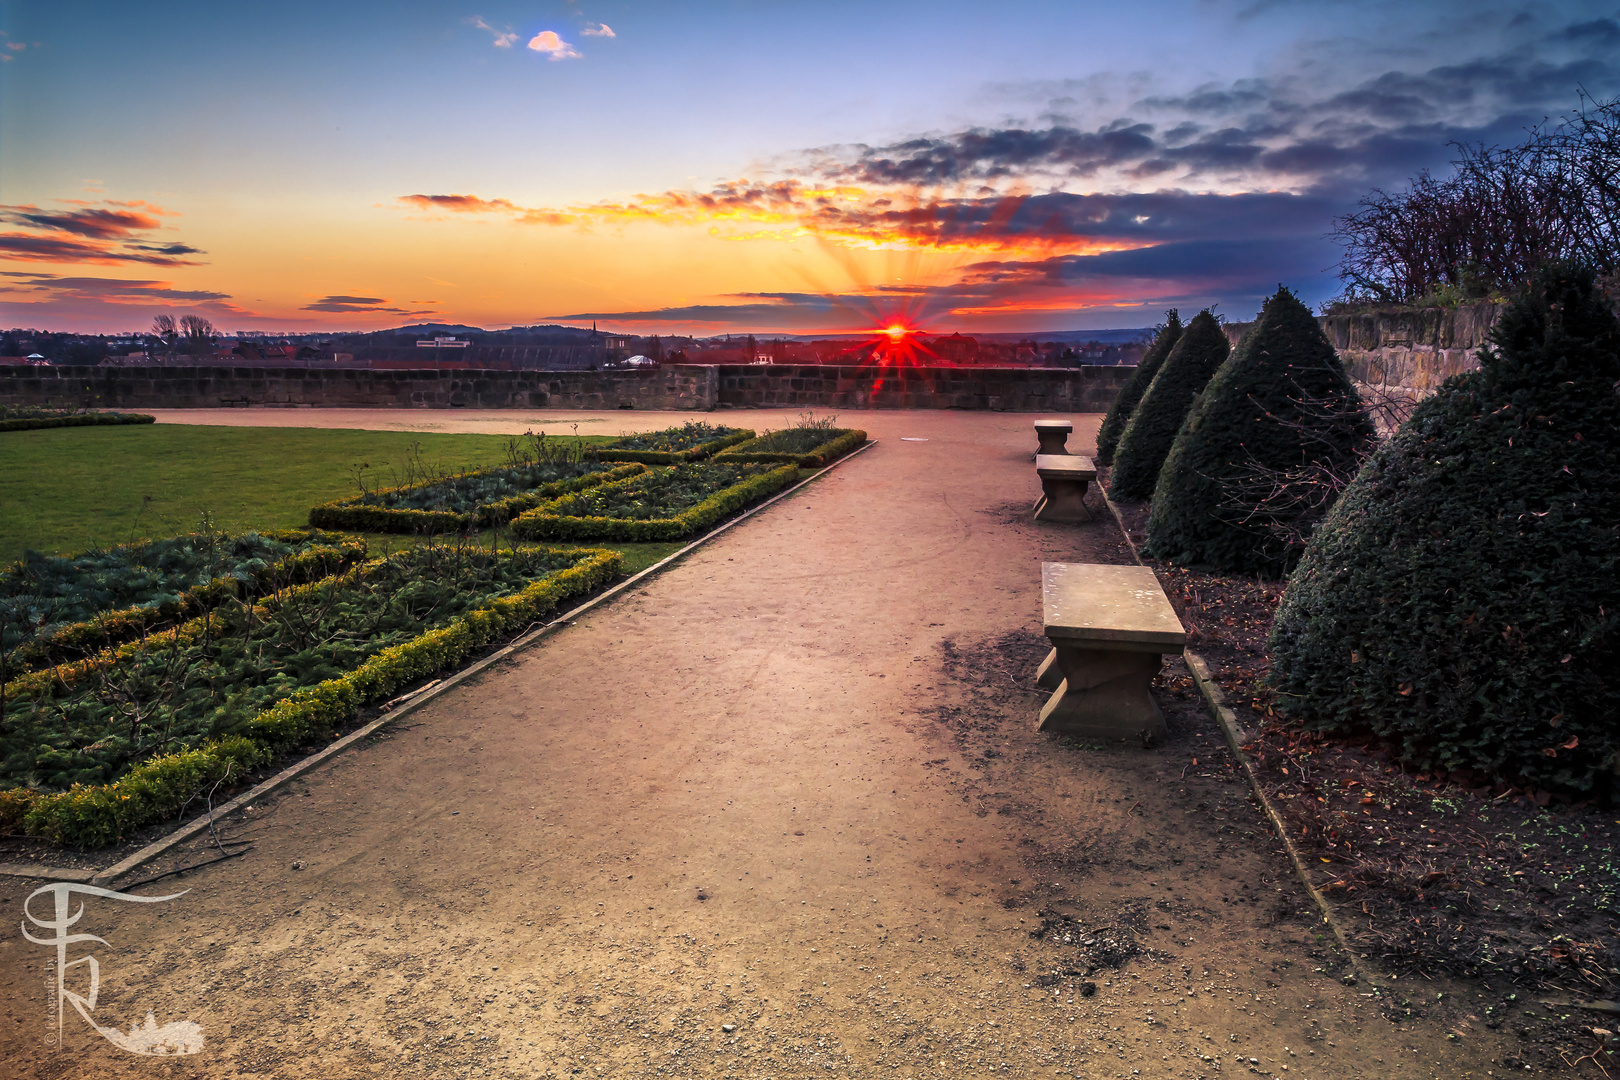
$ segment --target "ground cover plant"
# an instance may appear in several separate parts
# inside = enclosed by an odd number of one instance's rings
[[[104,844],[176,807],[204,786],[269,759],[352,718],[357,708],[410,682],[457,664],[473,650],[526,627],[568,598],[601,585],[620,568],[617,553],[595,549],[522,548],[504,553],[465,545],[421,545],[314,583],[285,589],[254,603],[225,604],[171,631],[112,649],[85,661],[14,679],[8,684],[0,736],[0,781],[14,786],[0,794],[0,823],[77,846]]]
[[[627,436],[612,442],[597,451],[602,461],[629,461],[664,465],[697,460],[753,438],[755,433],[751,430],[711,425],[704,422],[689,422],[683,425],[652,432]]]
[[[810,412],[805,412],[794,427],[772,431],[722,450],[715,458],[720,461],[766,463],[791,463],[807,468],[823,467],[866,441],[866,433],[860,430],[835,427],[836,416],[816,417]]]
[[[1152,496],[1161,468],[1185,419],[1199,395],[1231,352],[1226,332],[1207,308],[1194,317],[1178,338],[1131,415],[1119,442],[1110,473],[1110,496],[1121,501],[1141,501]]]
[[[1120,390],[1101,424],[1097,440],[1097,463],[1111,466],[1120,439],[1136,407],[1148,389],[1162,364],[1176,343],[1183,329],[1178,310],[1170,309],[1166,314],[1166,321],[1157,331],[1154,338],[1131,376]]]
[[[1291,714],[1311,729],[1376,736],[1420,770],[1464,770],[1491,779],[1580,792],[1613,789],[1620,737],[1620,474],[1620,327],[1586,270],[1553,266],[1501,316],[1478,371],[1453,378],[1417,407],[1408,421],[1369,462],[1323,523],[1289,585],[1271,642],[1276,684]]]
[[[31,552],[0,572],[0,682],[20,669],[55,663],[149,631],[232,598],[250,599],[266,590],[327,576],[365,557],[365,544],[337,535],[302,530],[226,535],[214,529],[205,517],[198,532],[60,557]]]
[[[228,533],[295,528],[306,524],[310,507],[357,493],[356,470],[373,486],[392,486],[415,446],[427,460],[471,470],[508,465],[508,437],[497,435],[279,428],[241,428],[159,424],[38,431],[20,439],[0,439],[0,562],[18,559],[29,549],[47,553],[71,552],[187,532],[203,509],[211,513],[216,528]],[[585,437],[587,447],[610,441],[602,437]]]
[[[1155,486],[1147,529],[1148,547],[1162,560],[1184,565],[1282,576],[1298,561],[1303,539],[1370,448],[1375,431],[1354,386],[1310,311],[1288,289],[1280,288],[1266,303],[1257,321],[1207,385],[1178,432]]]
[[[603,539],[630,541],[672,540],[688,536],[792,482],[798,475],[798,467],[790,464],[772,468],[769,464],[708,462],[652,470],[635,477],[564,496],[516,518],[511,525],[514,533],[521,538],[554,540]]]

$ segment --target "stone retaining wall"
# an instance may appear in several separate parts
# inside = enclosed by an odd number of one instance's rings
[[[523,370],[398,371],[392,370],[241,367],[121,366],[117,367],[0,367],[0,400],[9,404],[81,406],[110,409],[171,408],[216,408],[224,406],[362,406],[442,408],[537,408],[607,409],[620,408],[699,410],[712,408],[716,399],[716,368],[675,366],[651,370],[546,372]]]
[[[1105,412],[1135,368],[1118,366],[1089,366],[1073,369],[973,368],[924,367],[895,369],[866,366],[806,365],[741,365],[719,367],[719,403],[735,407],[928,408],[984,409],[1002,411],[1070,413]]]
[[[1064,413],[1105,411],[1134,368],[1097,366],[1072,369],[918,368],[902,370],[847,366],[728,366],[672,365],[653,370],[544,372],[521,370],[404,371],[353,369],[159,366],[0,368],[0,403],[122,409],[263,406],[423,407],[709,410],[717,407],[951,408]]]

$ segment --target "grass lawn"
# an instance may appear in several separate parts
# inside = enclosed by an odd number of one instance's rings
[[[302,526],[312,505],[356,493],[355,466],[364,464],[367,487],[389,486],[405,468],[408,452],[419,445],[422,458],[447,470],[506,464],[507,436],[490,435],[311,429],[232,428],[158,424],[137,426],[64,428],[0,433],[0,563],[15,560],[28,548],[50,553],[63,553],[192,531],[202,513],[211,513],[216,526],[230,532]],[[625,549],[631,572],[659,558],[629,548],[676,548],[680,545],[631,545]],[[582,438],[588,444],[612,441],[599,436]]]

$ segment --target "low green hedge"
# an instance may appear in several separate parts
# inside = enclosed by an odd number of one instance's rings
[[[241,595],[244,589],[309,582],[333,574],[364,561],[368,547],[362,538],[349,538],[336,545],[321,545],[290,555],[261,570],[248,574],[246,581],[224,576],[178,594],[174,599],[159,604],[136,606],[97,614],[93,618],[62,626],[16,648],[6,660],[10,674],[54,665],[133,639],[218,606],[224,600]],[[291,530],[270,536],[303,536]]]
[[[477,649],[514,634],[555,611],[564,600],[595,590],[619,573],[623,556],[608,550],[580,549],[581,563],[546,575],[518,593],[493,601],[448,624],[373,656],[356,670],[285,698],[248,721],[240,732],[195,750],[149,759],[108,785],[77,785],[64,792],[45,793],[23,788],[0,792],[0,832],[20,831],[75,848],[102,847],[174,813],[209,786],[228,776],[239,776],[287,751],[329,734],[354,719],[362,705],[385,699],[407,684],[456,666]]]
[[[728,515],[786,486],[796,478],[798,466],[790,464],[743,480],[712,494],[703,501],[672,517],[637,520],[604,516],[573,516],[557,511],[569,509],[567,497],[522,515],[512,522],[513,533],[525,539],[568,540],[596,539],[624,542],[655,542],[681,539],[716,523]],[[633,479],[619,482],[625,486],[638,482]]]
[[[722,450],[755,439],[754,430],[745,429],[682,451],[656,451],[650,450],[616,449],[611,445],[602,448],[598,453],[599,460],[610,461],[635,462],[652,465],[674,465],[699,460],[717,453]]]
[[[0,420],[0,432],[63,427],[140,424],[155,424],[155,416],[143,414],[107,413],[88,413],[51,417],[6,419]]]
[[[468,513],[392,508],[362,505],[350,500],[339,500],[311,508],[309,524],[314,528],[347,529],[366,532],[418,535],[469,531],[506,523],[516,516],[560,496],[636,476],[645,471],[645,464],[627,463],[611,469],[550,483],[497,502],[481,505]]]
[[[749,440],[718,453],[714,459],[718,462],[773,463],[791,463],[803,468],[821,468],[866,442],[867,436],[865,431],[853,429],[832,429],[827,433],[832,437],[826,442],[805,453],[784,453],[750,450],[751,445],[765,443],[774,436],[769,435]]]

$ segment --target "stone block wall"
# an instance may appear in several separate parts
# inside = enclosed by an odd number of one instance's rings
[[[694,410],[711,409],[716,399],[716,373],[714,367],[668,367],[654,370],[548,372],[524,370],[476,370],[442,371],[240,367],[124,366],[116,367],[0,367],[0,400],[10,404],[82,406],[102,409],[211,408],[238,406],[287,406],[466,408],[486,409],[556,407],[583,409],[624,408]]]
[[[973,368],[928,367],[895,369],[864,366],[805,365],[740,365],[719,367],[718,402],[732,407],[945,408],[1054,413],[1106,411],[1134,367],[1088,366],[1075,369]]]

